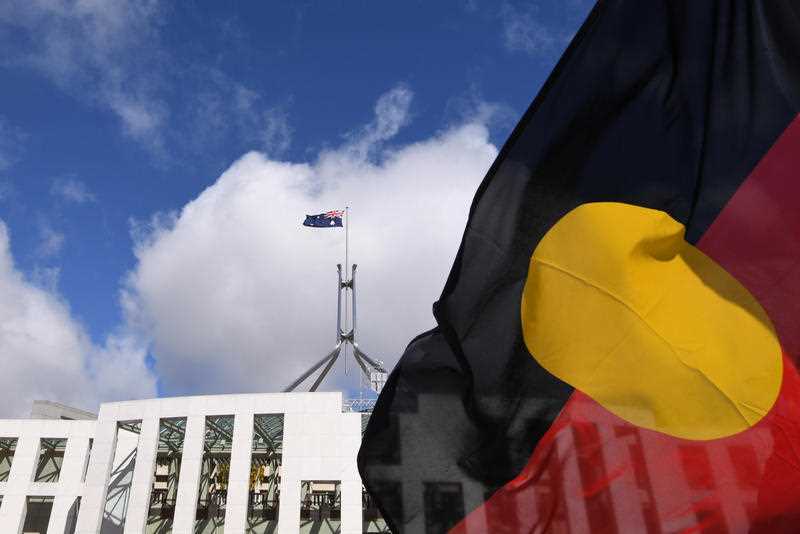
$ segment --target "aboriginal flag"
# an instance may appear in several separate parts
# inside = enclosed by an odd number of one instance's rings
[[[498,156],[476,194],[457,258],[434,311],[438,326],[412,341],[388,380],[370,419],[358,457],[363,481],[394,532],[460,533],[533,532],[800,532],[800,206],[800,2],[793,0],[600,0]]]

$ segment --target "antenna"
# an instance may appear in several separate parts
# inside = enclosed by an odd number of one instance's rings
[[[337,303],[337,327],[336,342],[332,351],[301,375],[282,391],[290,393],[322,367],[323,369],[309,389],[310,392],[316,391],[335,363],[343,349],[349,344],[353,349],[353,356],[363,375],[369,382],[371,388],[379,394],[386,380],[387,374],[382,361],[372,359],[361,350],[356,340],[356,285],[355,281],[357,265],[352,265],[350,278],[343,281],[341,264],[337,264],[338,280]],[[343,290],[345,294],[345,313],[349,315],[351,328],[345,331],[342,325],[342,300]],[[352,306],[347,306],[348,301]]]

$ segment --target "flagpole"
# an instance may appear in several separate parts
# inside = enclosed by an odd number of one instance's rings
[[[351,273],[349,265],[349,207],[346,205],[345,212],[345,232],[346,236],[345,243],[345,274],[346,280],[352,281]],[[349,298],[345,298],[345,316],[346,330],[349,329]],[[347,344],[344,345],[344,359],[345,375],[348,375],[347,354]],[[347,287],[346,291],[350,291],[350,295],[352,295],[352,289]]]

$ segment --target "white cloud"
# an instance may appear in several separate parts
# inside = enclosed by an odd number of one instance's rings
[[[556,59],[572,38],[580,22],[587,12],[592,2],[585,0],[561,0],[557,2],[545,2],[536,0],[529,2],[505,2],[500,10],[500,16],[503,23],[503,38],[506,48],[512,51],[521,51],[535,57],[550,59]]]
[[[155,135],[155,138],[150,138],[150,143],[156,143],[155,148],[161,149],[161,134],[160,129],[165,117],[165,105],[159,102],[149,101],[145,99],[135,99],[127,95],[116,92],[109,96],[108,106],[121,118],[125,132],[134,139],[143,140],[148,139],[148,136]]]
[[[504,24],[504,42],[507,48],[513,51],[523,51],[532,55],[541,55],[548,54],[554,51],[558,45],[562,43],[564,37],[551,27],[539,21],[534,9],[518,9],[506,4],[502,11]]]
[[[36,286],[42,288],[51,293],[56,293],[58,289],[61,272],[60,267],[56,267],[39,265],[35,265],[30,275],[30,282]]]
[[[27,35],[26,46],[19,52],[4,59],[5,64],[21,64],[35,68],[72,94],[105,107],[115,113],[120,120],[125,132],[137,140],[157,148],[160,142],[159,128],[164,119],[164,106],[157,90],[158,81],[152,74],[158,59],[157,49],[158,33],[155,22],[159,15],[158,1],[152,0],[140,2],[124,0],[55,0],[41,1],[11,0],[0,4],[0,22],[25,30]]]
[[[282,162],[252,151],[233,164],[216,182],[178,212],[135,226],[137,267],[130,273],[122,299],[129,326],[152,340],[158,375],[167,393],[251,391],[276,391],[331,349],[335,335],[335,264],[344,260],[344,232],[339,230],[313,230],[300,226],[304,214],[351,206],[351,260],[358,263],[359,318],[358,333],[362,349],[392,365],[412,337],[433,324],[431,305],[440,292],[459,244],[473,193],[496,154],[484,124],[468,121],[422,141],[389,150],[380,148],[408,122],[412,93],[402,85],[383,95],[375,106],[375,119],[337,149],[325,150],[310,162]]]
[[[288,121],[288,112],[284,106],[274,106],[261,113],[262,124],[260,129],[261,145],[265,153],[274,157],[284,154],[290,148],[293,130]]]
[[[125,282],[120,299],[125,321],[102,344],[93,343],[57,292],[58,267],[40,268],[29,280],[14,267],[5,226],[0,221],[0,353],[8,363],[0,385],[8,396],[0,415],[23,415],[34,398],[47,398],[91,410],[101,401],[153,396],[156,392],[154,373],[146,365],[148,350],[155,356],[158,377],[167,394],[278,390],[330,349],[335,335],[335,264],[343,260],[344,231],[314,230],[300,226],[304,214],[351,206],[352,210],[351,259],[359,264],[359,342],[369,354],[392,365],[410,338],[433,324],[430,307],[440,291],[456,252],[474,191],[495,155],[482,114],[418,142],[386,149],[386,145],[408,121],[412,92],[400,85],[378,98],[373,121],[349,135],[341,147],[324,150],[309,162],[280,161],[263,153],[249,152],[231,166],[217,181],[179,211],[155,214],[149,221],[132,223],[137,264]],[[92,195],[78,180],[54,182],[53,193],[74,202],[90,201]],[[64,239],[56,230],[42,223],[42,253],[56,254]],[[343,387],[341,366],[327,387]]]
[[[380,143],[394,137],[410,120],[409,112],[413,93],[404,85],[399,85],[380,96],[374,107],[375,119],[359,131],[351,135],[351,143],[345,146],[346,151],[341,149],[336,152],[350,159],[364,159],[369,157],[370,150],[379,147]]]
[[[0,406],[0,417],[27,415],[33,399],[48,399],[87,409],[95,409],[99,401],[152,396],[155,392],[154,378],[145,365],[143,347],[132,338],[123,334],[110,337],[104,347],[96,346],[89,339],[81,325],[73,318],[67,304],[53,291],[30,282],[15,268],[9,245],[9,237],[5,224],[0,221],[0,353],[3,363],[3,371],[0,375],[0,388],[3,392],[3,402]]]
[[[513,127],[517,119],[517,114],[511,106],[500,102],[491,102],[486,99],[477,83],[471,83],[463,92],[448,99],[445,109],[445,115],[450,123],[476,122],[494,128],[500,128],[505,131]]]
[[[49,257],[58,255],[61,251],[64,245],[65,237],[63,233],[54,229],[47,221],[41,220],[39,226],[40,241],[37,250],[37,254],[41,257]]]
[[[294,131],[289,122],[289,114],[288,109],[291,104],[291,98],[282,103],[265,108],[260,95],[256,92],[235,82],[218,72],[215,76],[219,81],[217,82],[220,92],[214,107],[217,114],[214,121],[222,128],[231,124],[230,117],[236,117],[233,123],[246,140],[254,142],[256,147],[272,157],[278,157],[284,154],[290,146]],[[233,87],[233,91],[221,90],[228,87]],[[226,96],[229,92],[233,93],[233,99]]]
[[[207,153],[209,144],[236,141],[278,157],[285,152],[291,140],[292,131],[288,124],[286,105],[269,101],[227,74],[217,66],[220,59],[183,58],[165,45],[162,20],[171,7],[164,7],[156,0],[8,0],[0,3],[0,31],[4,25],[21,30],[25,37],[0,43],[9,49],[0,60],[0,65],[31,68],[45,76],[65,92],[84,102],[112,113],[119,121],[121,132],[146,148],[161,162],[182,158],[180,152],[187,149],[194,153]],[[0,168],[3,164],[4,153],[0,144]],[[232,26],[229,21],[224,26],[229,31]],[[2,139],[2,123],[0,123],[0,143]]]
[[[96,200],[95,196],[88,188],[85,183],[74,178],[54,179],[50,192],[51,194],[69,202],[77,204],[84,204],[93,202]]]

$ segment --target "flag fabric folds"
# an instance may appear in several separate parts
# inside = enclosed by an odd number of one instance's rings
[[[340,210],[334,210],[325,213],[314,215],[306,215],[303,224],[305,226],[318,228],[343,227],[343,221],[344,211]]]
[[[387,380],[365,432],[358,461],[363,481],[394,532],[796,532],[800,519],[800,205],[800,4],[792,0],[672,0],[666,1],[600,0],[587,19],[498,156],[476,194],[458,254],[434,312],[438,326],[414,339]]]

